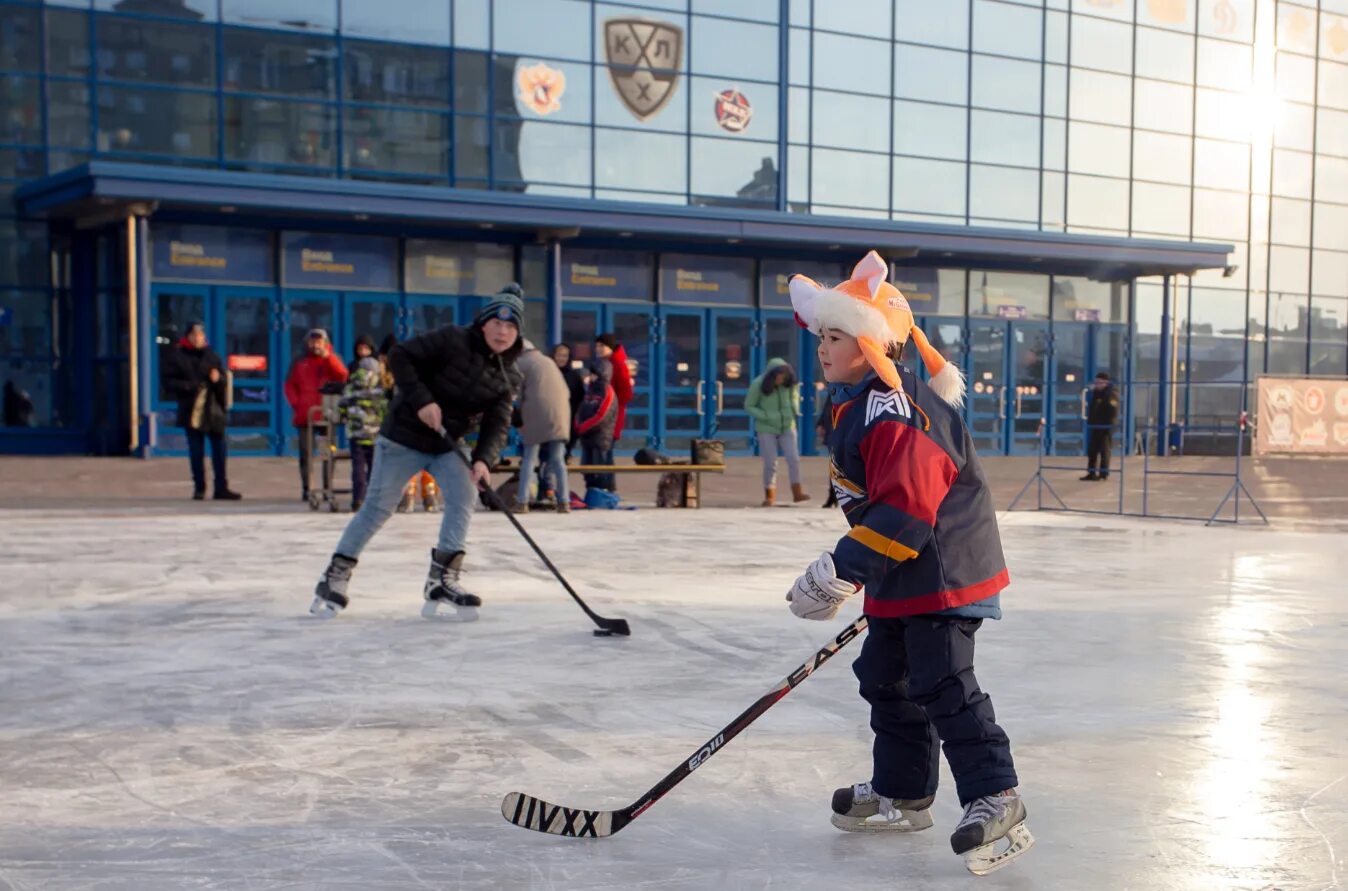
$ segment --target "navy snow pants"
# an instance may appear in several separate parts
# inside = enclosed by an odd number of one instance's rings
[[[997,724],[990,699],[979,687],[973,671],[974,635],[983,620],[927,615],[902,618],[871,618],[861,653],[853,666],[862,696],[871,706],[871,727],[875,733],[872,786],[877,793],[890,798],[918,799],[935,794],[938,785],[939,747],[942,742],[962,804],[1018,785],[1007,735]]]

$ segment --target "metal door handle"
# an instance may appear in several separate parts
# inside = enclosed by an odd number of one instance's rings
[[[696,386],[695,404],[697,415],[702,416],[705,414],[703,404],[703,398],[704,380],[699,380]]]
[[[1006,408],[1005,404],[1006,386],[1004,385],[999,388],[998,407],[998,418],[1002,420],[1006,420]]]
[[[1015,417],[1018,419],[1022,416],[1022,401],[1024,390],[1024,386],[1017,386],[1017,393]]]
[[[716,394],[717,404],[716,413],[719,417],[723,412],[723,382],[718,380],[716,383]]]
[[[1081,407],[1080,412],[1080,416],[1083,421],[1087,419],[1087,395],[1089,392],[1090,388],[1081,388],[1080,401]]]

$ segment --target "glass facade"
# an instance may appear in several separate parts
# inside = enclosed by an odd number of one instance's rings
[[[70,293],[60,268],[60,240],[46,224],[17,219],[10,196],[18,184],[93,159],[423,184],[557,196],[1236,244],[1231,268],[1177,279],[1163,308],[1161,280],[1138,280],[1132,363],[1138,381],[1178,380],[1177,419],[1195,425],[1229,415],[1241,382],[1262,373],[1348,374],[1348,0],[940,0],[650,0],[623,4],[590,0],[0,0],[0,363],[34,400],[33,426],[62,426],[75,413],[62,352]],[[1057,282],[1027,288],[1012,272],[948,270],[963,282],[967,316],[953,308],[954,284],[938,290],[942,318],[960,317],[959,344],[976,342],[975,320],[1014,306],[1051,327],[1116,312],[1119,296],[1084,280],[1072,285],[1071,309]],[[1162,316],[1178,328],[1161,369]],[[1158,407],[1157,386],[1134,406],[1140,417]]]

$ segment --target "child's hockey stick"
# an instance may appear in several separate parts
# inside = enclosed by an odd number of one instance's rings
[[[531,796],[516,792],[508,793],[502,801],[502,815],[512,824],[544,833],[573,837],[608,837],[618,832],[660,799],[816,670],[867,627],[868,619],[863,615],[843,629],[838,635],[774,688],[759,699],[631,805],[616,811],[574,809],[552,804]]]
[[[481,489],[496,509],[504,513],[509,520],[564,588],[594,623],[598,626],[594,633],[597,636],[610,636],[616,634],[622,636],[630,636],[630,627],[625,619],[606,618],[595,613],[580,597],[557,568],[519,522],[488,483]],[[462,451],[456,448],[456,452],[471,470],[472,460]],[[446,432],[442,427],[439,432],[448,439]]]

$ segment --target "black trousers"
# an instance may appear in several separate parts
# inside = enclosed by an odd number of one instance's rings
[[[1097,469],[1102,477],[1108,477],[1112,445],[1112,427],[1091,427],[1088,433],[1088,470],[1095,473]]]
[[[1018,782],[1007,736],[997,724],[990,698],[979,687],[973,672],[974,635],[983,620],[936,616],[919,616],[897,619],[871,618],[862,652],[852,667],[860,683],[861,696],[871,705],[871,726],[874,733],[872,786],[878,794],[892,798],[917,799],[936,794],[941,743],[953,775],[961,804],[1017,786]]]
[[[206,487],[204,461],[206,442],[209,439],[212,463],[212,470],[216,493],[228,489],[226,466],[227,445],[223,434],[188,429],[184,431],[188,442],[190,467],[195,492],[205,493]]]
[[[358,443],[352,442],[349,446],[351,463],[352,501],[354,506],[364,501],[370,474],[374,460],[374,443]]]

